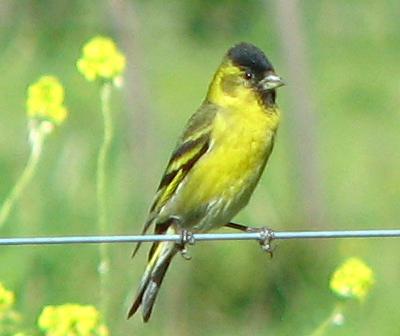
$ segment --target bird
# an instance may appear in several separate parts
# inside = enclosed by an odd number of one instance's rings
[[[224,226],[242,226],[230,222],[234,217],[249,201],[265,167],[272,150],[280,119],[280,110],[276,103],[276,89],[285,84],[277,74],[270,61],[260,49],[251,43],[242,42],[235,45],[228,50],[214,75],[208,90],[206,97],[198,109],[190,118],[169,160],[155,196],[142,232],[143,235],[153,226],[155,234],[177,234],[206,232]],[[132,305],[128,313],[128,319],[141,308],[143,321],[147,322],[150,318],[161,284],[173,258],[179,251],[185,251],[185,240],[181,244],[174,242],[154,242],[149,252],[147,264]],[[138,244],[133,254],[140,248]]]

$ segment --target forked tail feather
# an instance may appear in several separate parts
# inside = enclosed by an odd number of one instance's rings
[[[136,313],[140,306],[142,306],[142,314],[144,322],[148,321],[151,315],[154,304],[159,290],[165,275],[172,259],[179,249],[174,242],[163,242],[161,243],[154,243],[152,248],[153,252],[143,275],[134,301],[128,313],[128,319]]]

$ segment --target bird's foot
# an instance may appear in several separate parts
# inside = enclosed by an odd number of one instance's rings
[[[254,230],[249,232],[258,232],[260,235],[259,242],[263,250],[269,254],[271,258],[273,257],[273,253],[276,247],[272,246],[272,242],[274,238],[274,232],[272,229],[265,227],[261,227],[263,228],[251,228]]]
[[[261,246],[264,251],[268,253],[271,257],[272,258],[274,250],[271,243],[274,238],[274,232],[273,230],[266,227],[258,228],[241,224],[233,223],[229,223],[224,226],[244,232],[258,232],[260,235],[259,241]]]
[[[262,248],[265,252],[269,253],[272,258],[274,250],[275,249],[272,245],[272,241],[274,238],[274,231],[271,229],[266,227],[260,228],[253,227],[247,226],[241,224],[233,223],[232,222],[225,225],[227,227],[242,231],[243,232],[248,232],[259,233],[260,235],[259,242]]]
[[[195,241],[193,233],[185,229],[184,228],[181,232],[181,240],[179,244],[177,244],[178,246],[178,248],[182,256],[185,260],[190,260],[193,258],[188,254],[188,250],[187,246],[190,245],[194,245]]]

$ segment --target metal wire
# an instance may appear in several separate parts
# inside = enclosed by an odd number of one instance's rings
[[[182,242],[182,236],[177,234],[175,235],[127,235],[105,236],[69,236],[47,237],[28,237],[18,238],[14,237],[6,238],[0,238],[0,245],[49,245],[72,244],[87,244],[110,243],[132,243],[170,241],[179,243]],[[349,238],[382,238],[395,237],[400,238],[400,229],[393,229],[389,230],[368,230],[328,231],[294,231],[290,232],[269,230],[269,240],[290,239],[316,239]],[[194,234],[191,243],[201,241],[216,241],[239,240],[252,240],[263,241],[266,239],[264,230],[259,232],[221,233],[214,233]]]

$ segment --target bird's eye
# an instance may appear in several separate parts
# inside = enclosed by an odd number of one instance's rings
[[[244,78],[247,80],[251,80],[253,77],[253,73],[252,73],[248,71],[246,71],[244,75]]]

